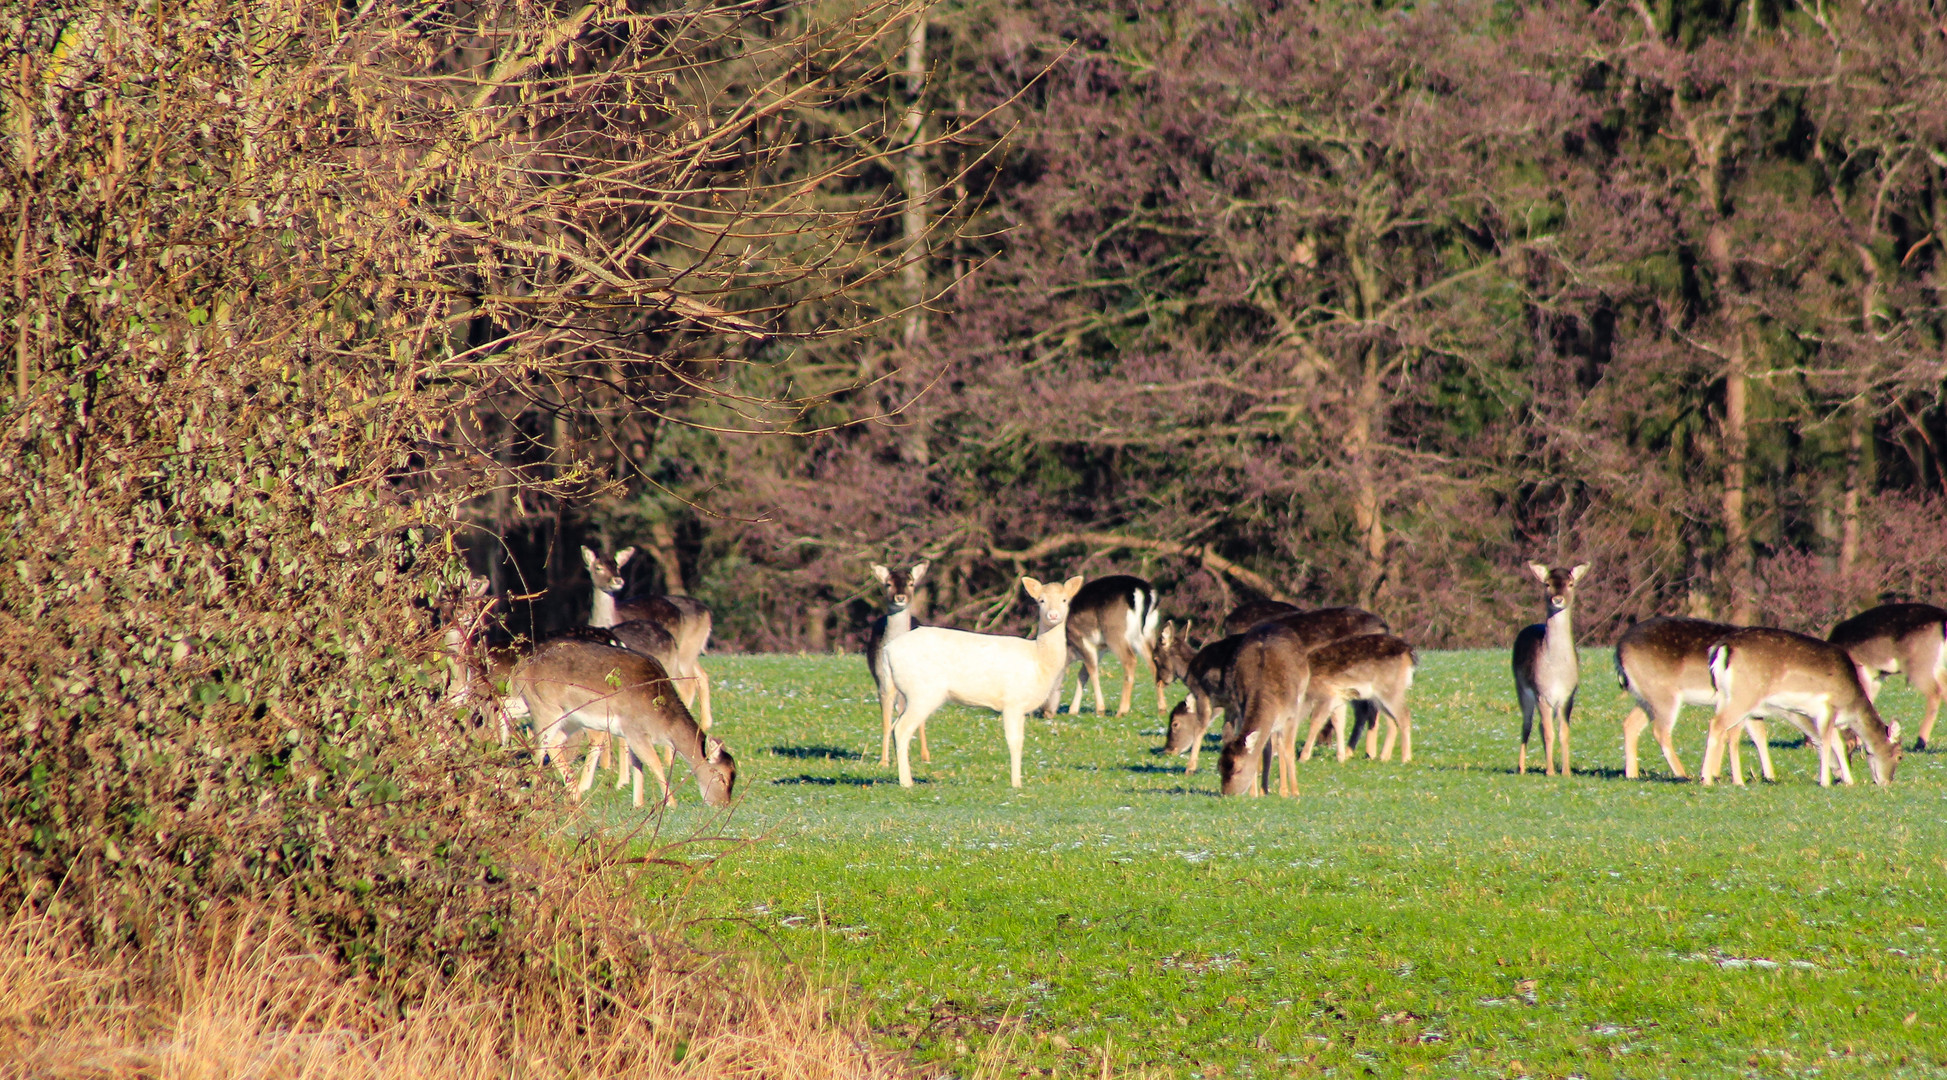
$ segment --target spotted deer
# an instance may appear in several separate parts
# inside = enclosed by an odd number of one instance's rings
[[[1083,669],[1069,708],[1070,715],[1078,714],[1085,688],[1093,690],[1098,715],[1106,710],[1099,677],[1101,653],[1105,646],[1116,654],[1122,668],[1121,696],[1116,715],[1123,716],[1130,711],[1138,657],[1154,670],[1154,652],[1160,615],[1158,591],[1144,579],[1129,575],[1111,575],[1088,581],[1070,604],[1067,625],[1068,663],[1080,662]],[[1065,675],[1060,679],[1042,708],[1045,715],[1053,716],[1058,711]],[[1158,713],[1164,708],[1163,689],[1158,685]]]
[[[1038,605],[1037,635],[1030,639],[935,627],[917,627],[884,646],[895,689],[906,699],[894,728],[900,785],[912,787],[908,747],[914,734],[938,708],[949,701],[998,711],[1009,752],[1011,786],[1021,788],[1021,762],[1027,713],[1042,705],[1064,672],[1067,655],[1066,622],[1070,603],[1085,581],[1079,575],[1058,586],[1023,576],[1021,586]]]
[[[1523,720],[1517,772],[1525,774],[1527,749],[1536,713],[1541,713],[1546,775],[1555,775],[1555,747],[1560,743],[1562,776],[1570,775],[1569,730],[1580,672],[1572,628],[1572,608],[1576,586],[1590,568],[1586,562],[1571,569],[1552,569],[1539,563],[1529,563],[1529,569],[1545,588],[1546,621],[1523,628],[1513,644],[1512,669]]]
[[[1279,617],[1301,613],[1302,609],[1290,603],[1269,599],[1246,602],[1237,606],[1226,617],[1223,624],[1223,631],[1226,636],[1244,633],[1263,623]]]
[[[1675,778],[1689,777],[1673,743],[1674,724],[1684,705],[1715,705],[1716,695],[1709,668],[1709,647],[1738,629],[1730,625],[1692,618],[1656,617],[1637,623],[1624,632],[1615,646],[1615,664],[1619,682],[1635,701],[1622,726],[1626,778],[1640,777],[1638,748],[1641,734],[1646,727],[1652,732]],[[1753,720],[1744,727],[1758,755],[1761,773],[1766,780],[1774,779],[1767,728],[1763,721]],[[1742,768],[1735,740],[1730,747],[1733,774],[1742,784]]]
[[[1298,634],[1282,624],[1272,621],[1241,635],[1235,653],[1223,674],[1219,695],[1227,710],[1226,736],[1219,760],[1220,790],[1225,796],[1266,794],[1269,760],[1266,753],[1281,742],[1288,747],[1293,733],[1302,721],[1301,704],[1306,699],[1310,678],[1309,651]],[[1278,792],[1283,797],[1298,796],[1295,763],[1291,753],[1276,754],[1279,764]]]
[[[1876,606],[1837,625],[1826,640],[1847,650],[1858,666],[1866,692],[1875,702],[1884,676],[1895,673],[1904,673],[1910,686],[1926,700],[1925,712],[1918,728],[1915,750],[1926,749],[1947,691],[1947,609],[1920,603],[1896,603]]]
[[[866,661],[877,686],[882,718],[882,751],[879,766],[889,765],[894,715],[900,696],[893,683],[884,655],[884,646],[918,625],[911,612],[913,597],[929,566],[928,562],[920,561],[909,570],[892,569],[878,564],[871,565],[871,572],[887,592],[888,613],[872,621],[868,629],[865,651]],[[923,724],[919,731],[922,762],[931,763],[930,753]]]
[[[1388,722],[1388,732],[1378,760],[1389,761],[1396,745],[1401,745],[1403,764],[1412,761],[1412,730],[1407,698],[1416,670],[1415,652],[1406,641],[1390,634],[1366,634],[1311,648],[1308,656],[1311,675],[1302,713],[1309,719],[1307,741],[1297,761],[1309,760],[1321,731],[1328,722],[1336,728],[1337,758],[1341,764],[1349,758],[1347,712],[1353,702],[1370,702]],[[1288,758],[1295,745],[1296,727],[1287,732],[1284,753]],[[1372,757],[1371,742],[1379,730],[1375,722],[1370,728],[1367,752]]]
[[[1901,754],[1899,725],[1884,723],[1863,685],[1853,658],[1844,648],[1815,638],[1776,628],[1749,628],[1734,631],[1710,647],[1708,664],[1719,703],[1711,724],[1700,775],[1703,785],[1713,784],[1721,765],[1726,740],[1753,717],[1769,716],[1787,719],[1804,732],[1818,754],[1821,786],[1829,786],[1835,764],[1845,785],[1854,783],[1840,737],[1840,728],[1850,729],[1864,745],[1876,785],[1890,784]]]
[[[655,775],[664,805],[673,805],[675,800],[657,750],[666,745],[693,770],[703,800],[710,806],[726,806],[732,797],[736,773],[735,760],[720,740],[707,736],[684,707],[666,670],[651,657],[594,642],[566,638],[542,644],[534,654],[516,664],[509,677],[509,711],[532,718],[542,752],[553,756],[565,780],[568,771],[559,749],[577,731],[597,731],[623,739],[633,757]],[[591,751],[575,791],[577,798],[590,787],[598,756]],[[642,787],[638,773],[633,804],[642,806]]]
[[[1195,773],[1203,738],[1214,725],[1217,712],[1222,711],[1222,705],[1213,701],[1207,689],[1230,661],[1237,644],[1231,640],[1244,635],[1232,635],[1204,647],[1185,664],[1181,661],[1182,644],[1163,651],[1173,655],[1162,663],[1172,672],[1180,670],[1191,695],[1172,712],[1164,752],[1171,754],[1190,753],[1185,774]],[[1372,613],[1353,606],[1288,612],[1259,625],[1280,625],[1293,633],[1305,649],[1364,634],[1385,633],[1390,629],[1383,619]]]
[[[713,724],[709,677],[700,662],[712,630],[712,616],[708,607],[691,597],[674,595],[653,596],[621,601],[617,598],[628,586],[622,571],[636,551],[633,547],[622,549],[611,559],[583,546],[582,554],[594,587],[589,625],[600,629],[635,621],[651,621],[666,630],[676,643],[675,663],[668,668],[687,707],[695,705],[699,725],[706,732]]]

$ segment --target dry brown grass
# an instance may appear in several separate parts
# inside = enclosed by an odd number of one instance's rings
[[[557,962],[510,987],[455,974],[407,1007],[389,1003],[387,987],[311,947],[286,921],[260,912],[231,909],[210,916],[167,949],[97,952],[87,947],[78,922],[20,912],[0,930],[0,1076],[120,1078],[167,1080],[513,1080],[517,1078],[894,1077],[904,1072],[896,1058],[874,1048],[857,1014],[833,988],[645,938],[655,962],[634,964],[620,977],[612,958],[587,965],[582,933],[556,933]]]

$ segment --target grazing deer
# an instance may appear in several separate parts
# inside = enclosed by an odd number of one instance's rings
[[[1187,622],[1180,636],[1166,625],[1159,638],[1160,676],[1165,669],[1185,682],[1189,695],[1171,712],[1163,752],[1172,755],[1190,753],[1185,775],[1196,772],[1204,734],[1213,726],[1216,713],[1225,708],[1223,678],[1243,640],[1243,635],[1225,636],[1198,649],[1193,647],[1187,636]]]
[[[492,643],[488,638],[488,621],[498,598],[489,595],[490,583],[487,577],[471,576],[462,592],[437,604],[434,610],[441,627],[448,674],[445,702],[458,708],[472,707],[478,714],[494,713],[500,746],[505,747],[510,737],[508,717],[494,686],[505,678],[522,653],[514,646]]]
[[[688,596],[663,595],[618,602],[617,597],[627,586],[621,571],[635,552],[633,547],[618,551],[612,560],[584,546],[581,550],[595,588],[589,625],[601,629],[628,622],[647,621],[661,625],[675,640],[677,648],[675,662],[666,669],[674,677],[686,707],[696,704],[698,723],[706,732],[713,724],[709,678],[700,661],[712,630],[712,616],[707,606]]]
[[[1224,672],[1221,695],[1227,709],[1226,738],[1218,761],[1221,794],[1261,796],[1266,792],[1267,751],[1281,740],[1288,746],[1301,718],[1301,703],[1306,697],[1310,680],[1309,651],[1296,633],[1274,621],[1242,635],[1233,659]],[[1279,795],[1294,798],[1298,793],[1295,764],[1290,753],[1279,754]]]
[[[692,768],[705,804],[721,807],[729,803],[735,783],[735,761],[720,740],[707,736],[683,706],[667,672],[653,658],[589,641],[563,639],[549,642],[514,667],[509,679],[509,708],[532,717],[543,753],[553,754],[565,780],[567,767],[557,753],[568,737],[578,731],[598,731],[622,737],[633,757],[655,775],[664,805],[673,805],[675,800],[656,748],[667,745]],[[591,785],[598,755],[591,753],[575,792],[577,798]],[[642,787],[638,773],[633,805],[642,806]]]
[[[1525,774],[1527,748],[1537,710],[1541,713],[1545,756],[1545,774],[1553,776],[1556,744],[1561,746],[1561,770],[1564,777],[1570,774],[1569,733],[1575,695],[1579,682],[1579,665],[1571,624],[1571,613],[1576,586],[1589,569],[1589,564],[1576,565],[1572,570],[1552,569],[1539,563],[1529,563],[1529,569],[1545,588],[1546,622],[1525,627],[1514,641],[1512,666],[1523,722],[1517,772]]]
[[[1088,582],[1070,604],[1067,626],[1069,651],[1062,678],[1058,680],[1042,710],[1051,717],[1058,712],[1066,665],[1079,659],[1084,668],[1068,712],[1078,714],[1085,686],[1093,690],[1098,715],[1106,710],[1099,678],[1100,652],[1105,645],[1115,653],[1124,671],[1117,717],[1130,712],[1138,656],[1154,670],[1154,644],[1158,635],[1159,601],[1157,590],[1143,579],[1129,575],[1110,575]],[[1157,686],[1158,713],[1164,709],[1164,683]]]
[[[1876,606],[1837,625],[1827,640],[1847,650],[1859,668],[1866,692],[1875,702],[1883,677],[1888,674],[1904,672],[1910,686],[1926,699],[1926,711],[1918,729],[1915,750],[1927,748],[1947,690],[1947,609],[1919,603],[1897,603]]]
[[[1185,774],[1195,772],[1202,739],[1215,722],[1215,715],[1223,706],[1212,702],[1205,686],[1228,665],[1237,644],[1224,644],[1243,635],[1232,635],[1204,647],[1184,668],[1184,679],[1196,704],[1191,710],[1172,711],[1170,729],[1164,749],[1165,753],[1191,753]],[[1384,619],[1357,607],[1339,607],[1282,614],[1259,626],[1281,625],[1296,635],[1301,645],[1308,649],[1350,637],[1389,631]],[[1165,662],[1174,672],[1181,661],[1174,659]],[[1182,646],[1173,646],[1170,652],[1181,653]],[[1186,725],[1197,724],[1192,731]],[[1211,652],[1207,661],[1202,655]]]
[[[1415,673],[1417,660],[1410,644],[1391,634],[1369,634],[1340,640],[1313,648],[1308,655],[1311,675],[1302,713],[1310,719],[1306,743],[1297,761],[1309,761],[1316,741],[1328,721],[1336,728],[1337,760],[1343,764],[1349,756],[1347,741],[1347,708],[1354,702],[1370,702],[1387,718],[1389,729],[1378,760],[1390,761],[1396,743],[1401,744],[1403,764],[1412,761],[1411,717],[1406,701]],[[1296,727],[1287,732],[1283,753],[1288,759],[1295,746]],[[1370,758],[1378,729],[1376,722],[1369,729],[1367,752]]]
[[[1622,725],[1626,778],[1639,778],[1639,738],[1646,727],[1651,730],[1675,778],[1687,778],[1687,772],[1673,745],[1673,726],[1683,705],[1716,705],[1716,694],[1709,667],[1708,648],[1738,628],[1729,625],[1691,618],[1656,617],[1632,625],[1617,641],[1615,659],[1618,681],[1636,702]],[[1745,728],[1758,754],[1761,772],[1766,781],[1774,779],[1766,724],[1752,720]],[[1741,762],[1735,740],[1730,747],[1733,774],[1742,783]]]
[[[1223,621],[1223,632],[1225,636],[1242,634],[1271,619],[1301,613],[1302,609],[1289,603],[1275,600],[1246,601],[1232,610]]]
[[[1854,783],[1839,735],[1841,727],[1851,729],[1864,745],[1876,784],[1889,784],[1900,757],[1898,724],[1885,725],[1861,682],[1854,660],[1845,649],[1815,638],[1776,628],[1748,628],[1734,631],[1709,648],[1709,668],[1718,699],[1700,772],[1703,784],[1712,784],[1720,767],[1726,738],[1754,716],[1780,716],[1797,725],[1820,756],[1820,786],[1829,786],[1835,762],[1846,785]]]
[[[930,565],[922,560],[906,572],[877,564],[871,566],[872,573],[886,590],[889,605],[888,612],[870,623],[865,651],[867,663],[877,686],[882,716],[882,749],[880,766],[889,765],[894,714],[899,697],[883,654],[885,644],[903,635],[916,625],[910,609],[913,595]],[[930,763],[930,753],[923,724],[919,731],[922,763]]]
[[[1038,604],[1037,637],[1026,639],[935,627],[917,627],[886,645],[885,653],[895,688],[906,700],[895,727],[900,786],[913,785],[909,763],[909,747],[913,734],[946,701],[998,710],[1010,756],[1011,786],[1021,788],[1021,762],[1026,714],[1045,702],[1065,668],[1067,653],[1066,621],[1071,600],[1082,588],[1084,579],[1077,575],[1061,585],[1044,584],[1030,577],[1020,579],[1024,589]]]

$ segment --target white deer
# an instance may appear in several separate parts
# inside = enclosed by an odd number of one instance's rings
[[[1044,704],[1066,667],[1068,643],[1065,626],[1070,602],[1085,581],[1078,575],[1061,585],[1046,585],[1028,576],[1020,579],[1024,590],[1040,605],[1036,638],[1027,639],[934,627],[917,627],[886,644],[884,653],[895,687],[906,701],[894,728],[900,784],[910,788],[909,746],[914,733],[946,701],[998,710],[1010,755],[1012,787],[1021,788],[1021,762],[1026,714]]]

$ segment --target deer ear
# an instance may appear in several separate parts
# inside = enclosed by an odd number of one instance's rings
[[[1166,621],[1162,626],[1159,633],[1159,642],[1161,646],[1167,648],[1173,643],[1173,632],[1174,628],[1172,623]]]
[[[1063,587],[1065,592],[1066,598],[1071,599],[1078,593],[1085,580],[1084,576],[1079,575],[1069,578]]]
[[[626,565],[635,552],[635,547],[628,547],[617,552],[615,558],[615,564],[618,569]]]
[[[1258,744],[1262,737],[1262,731],[1253,731],[1247,733],[1243,743],[1244,752],[1248,753],[1253,753],[1257,751]]]
[[[910,575],[910,584],[916,588],[920,582],[931,564],[926,561],[922,561],[915,564],[912,569]]]
[[[1040,581],[1031,577],[1022,576],[1021,585],[1028,595],[1038,601],[1043,597],[1044,587]]]
[[[600,561],[599,557],[587,546],[580,547],[586,568],[592,570],[597,566]]]
[[[1571,572],[1571,583],[1578,583],[1590,569],[1590,563],[1583,563],[1574,567]]]
[[[705,744],[705,757],[707,761],[714,763],[721,762],[725,748],[724,743],[719,739],[712,737],[706,737]]]
[[[1901,724],[1897,721],[1892,721],[1887,726],[1888,739],[1890,743],[1897,747],[1901,740],[1902,731]]]
[[[890,570],[886,566],[879,564],[872,564],[870,568],[872,575],[883,585],[889,586],[891,582]]]
[[[1531,562],[1527,565],[1531,572],[1538,580],[1544,584],[1548,583],[1549,572],[1549,568],[1543,564],[1536,562]]]

